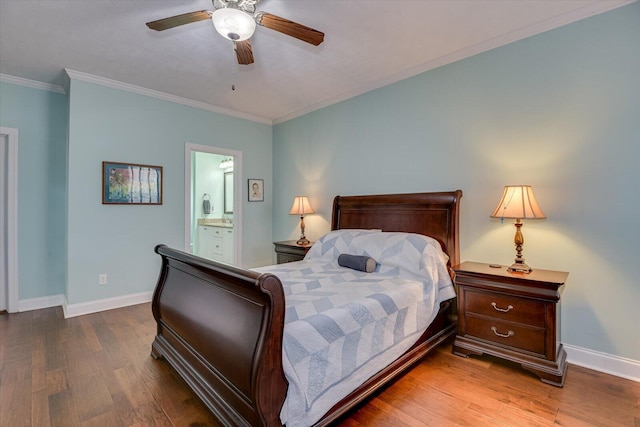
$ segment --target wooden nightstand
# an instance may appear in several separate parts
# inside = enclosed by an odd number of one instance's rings
[[[564,382],[567,367],[565,350],[560,342],[560,293],[569,273],[564,272],[535,269],[529,274],[507,272],[505,265],[495,269],[488,264],[465,262],[453,267],[458,295],[458,331],[453,347],[453,353],[462,356],[489,354],[519,363],[524,368],[538,375],[543,382],[562,387]]]
[[[309,244],[305,245],[298,245],[295,240],[288,241],[274,242],[276,255],[277,255],[277,264],[298,261],[302,260],[312,246],[314,242],[310,242]]]

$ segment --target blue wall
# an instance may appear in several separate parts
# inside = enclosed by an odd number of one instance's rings
[[[67,298],[70,304],[153,290],[159,272],[160,258],[152,250],[158,242],[182,249],[184,245],[185,142],[243,151],[243,173],[265,178],[265,185],[271,182],[272,133],[271,126],[234,118],[71,78],[70,85],[68,243],[68,285]],[[102,160],[157,165],[163,166],[164,182],[163,206],[125,206],[101,204],[101,164]],[[269,190],[264,203],[243,203],[243,255],[242,264],[246,266],[270,264],[272,248],[271,234],[272,212]],[[109,286],[98,286],[98,275],[108,273]]]
[[[182,249],[184,245],[184,206],[185,142],[231,149],[243,152],[243,175],[265,179],[265,202],[248,204],[244,185],[242,203],[242,265],[249,267],[270,264],[272,260],[272,126],[252,122],[78,80],[71,79],[68,95],[0,82],[0,125],[19,129],[18,201],[19,297],[20,301],[65,294],[70,305],[152,291],[159,272],[159,258],[152,249],[159,242]],[[101,204],[101,164],[102,160],[160,165],[164,167],[164,198],[162,206],[116,206]],[[98,275],[108,273],[108,286],[98,286]]]
[[[547,221],[528,221],[523,228],[525,239],[524,255],[530,266],[571,272],[562,297],[562,342],[640,361],[640,309],[640,288],[635,271],[640,228],[635,224],[640,207],[638,197],[640,146],[640,57],[637,44],[640,39],[640,5],[634,4],[436,69],[275,126],[274,141],[274,240],[297,237],[299,219],[287,215],[294,194],[307,194],[318,214],[305,218],[307,236],[314,239],[328,230],[333,195],[371,194],[462,189],[461,259],[508,264],[514,262],[513,224],[488,219],[506,184],[532,184]]]
[[[65,226],[66,206],[66,149],[67,127],[67,96],[62,94],[0,82],[0,124],[4,127],[19,129],[18,148],[18,263],[19,299],[25,299],[64,294],[66,278],[66,230]]]

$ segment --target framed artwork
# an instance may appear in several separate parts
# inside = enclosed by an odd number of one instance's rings
[[[105,162],[102,162],[102,204],[152,205],[162,205],[163,185],[163,168],[159,166],[146,165],[129,163]]]
[[[248,179],[248,202],[260,202],[264,201],[264,184],[263,179]]]

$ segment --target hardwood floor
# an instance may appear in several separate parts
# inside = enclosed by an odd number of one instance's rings
[[[29,426],[218,426],[217,421],[198,399],[167,365],[150,357],[150,346],[156,332],[149,303],[64,320],[60,307],[14,314],[0,314],[0,427]],[[543,426],[552,425],[575,426],[640,426],[640,384],[575,366],[570,365],[564,389],[545,385],[534,376],[516,366],[490,357],[465,359],[451,354],[451,343],[428,356],[405,375],[341,422],[342,427],[379,426]]]

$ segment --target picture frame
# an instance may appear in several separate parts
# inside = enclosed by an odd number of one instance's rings
[[[264,202],[264,179],[248,179],[248,202]]]
[[[162,205],[163,201],[163,167],[159,166],[131,163],[125,163],[106,161],[102,161],[102,204],[131,205]]]

